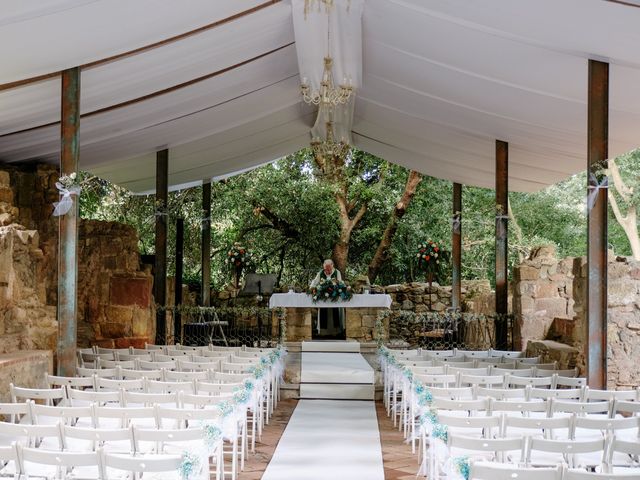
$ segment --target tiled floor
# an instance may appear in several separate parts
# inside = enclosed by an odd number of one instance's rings
[[[417,464],[417,455],[412,455],[410,445],[405,443],[401,432],[394,428],[392,422],[388,417],[381,402],[376,402],[376,407],[380,429],[385,473],[385,480],[416,480]],[[250,454],[245,464],[245,469],[239,476],[239,480],[259,480],[264,472],[271,458],[297,403],[297,400],[284,400],[279,403],[270,423],[263,432],[262,440],[256,443],[256,454]]]

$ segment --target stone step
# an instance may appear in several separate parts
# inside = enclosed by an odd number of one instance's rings
[[[375,390],[373,385],[363,384],[343,384],[321,383],[302,383],[300,386],[300,398],[305,399],[362,400],[374,400],[375,394]]]
[[[302,352],[331,352],[354,353],[360,353],[360,343],[356,341],[306,341],[302,343]]]

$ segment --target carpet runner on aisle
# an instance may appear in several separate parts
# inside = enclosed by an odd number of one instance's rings
[[[325,400],[300,400],[261,480],[384,480],[384,473],[380,438],[374,401]]]

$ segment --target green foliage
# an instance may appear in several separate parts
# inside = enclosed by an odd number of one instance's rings
[[[220,287],[232,279],[229,270],[224,264],[227,252],[234,242],[240,242],[252,252],[252,268],[261,273],[277,273],[281,285],[296,284],[305,287],[319,269],[323,259],[329,257],[340,230],[335,194],[342,186],[318,174],[309,150],[305,149],[271,164],[212,185],[212,285]],[[510,193],[512,216],[509,223],[510,267],[525,258],[533,247],[543,244],[555,244],[561,257],[584,255],[586,247],[586,220],[585,211],[586,173],[581,173],[537,193]],[[402,194],[408,175],[408,170],[355,149],[343,168],[349,186],[347,199],[357,205],[367,202],[367,212],[352,233],[346,279],[366,272],[394,206]],[[376,283],[385,284],[425,279],[416,264],[416,247],[421,242],[430,238],[451,251],[452,184],[448,181],[425,177],[404,217],[400,220],[390,248],[390,260],[381,271]],[[463,279],[494,278],[495,196],[493,190],[464,186],[462,217],[463,259]],[[82,217],[123,222],[134,226],[139,233],[141,253],[153,254],[154,250],[154,197],[136,195],[95,177],[81,195],[81,213]],[[185,221],[185,275],[188,281],[199,282],[202,191],[200,187],[169,194],[169,259],[173,261],[175,249],[175,218],[182,216]],[[639,177],[636,173],[640,154],[635,152],[619,160],[620,171],[634,192],[633,201],[637,203]],[[629,244],[624,232],[611,215],[609,241],[617,254],[630,254]],[[450,265],[445,266],[441,282],[450,282]]]

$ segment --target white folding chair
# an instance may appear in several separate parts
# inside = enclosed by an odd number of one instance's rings
[[[28,401],[31,412],[31,416],[33,424],[43,425],[48,424],[59,424],[57,423],[90,427],[94,427],[94,411],[92,406],[51,406],[38,404],[33,401]]]
[[[562,480],[562,471],[560,467],[542,468],[529,468],[508,464],[478,461],[472,463],[469,478],[469,480]]]
[[[110,404],[115,404],[119,405],[122,401],[122,390],[107,390],[103,391],[81,390],[71,388],[67,388],[67,392],[70,406],[86,406],[94,403],[99,406],[102,406]]]
[[[41,425],[19,424],[4,422],[0,422],[0,443],[7,445],[16,442],[21,445],[46,448],[52,450],[60,450],[62,447],[60,424],[50,425]]]
[[[17,445],[14,441],[11,445],[4,445],[0,446],[0,477],[12,477],[17,480],[21,479],[23,474],[22,469],[22,464],[18,455],[18,449]]]
[[[44,401],[46,405],[55,405],[65,402],[67,398],[66,389],[63,387],[49,389],[29,388],[16,387],[13,383],[10,383],[10,395],[12,403],[22,402],[28,400],[39,400]]]
[[[120,478],[123,476],[119,472],[125,471],[129,473],[132,480],[154,476],[166,480],[176,480],[180,479],[179,469],[183,461],[183,455],[175,455],[139,456],[105,453],[103,455],[103,474],[105,479],[116,478]],[[207,467],[200,462],[197,467],[200,471]],[[153,474],[162,474],[160,477]]]
[[[525,460],[526,466],[552,466],[565,464],[572,468],[577,467],[590,468],[603,467],[605,460],[605,439],[579,440],[555,440],[536,438],[529,438]]]
[[[18,455],[22,463],[22,470],[28,478],[36,478],[43,475],[47,478],[65,479],[69,478],[80,479],[103,479],[102,470],[101,451],[85,452],[53,451],[40,448],[28,448],[18,446]]]
[[[124,428],[92,428],[78,427],[67,425],[62,425],[61,429],[64,450],[69,451],[78,451],[82,452],[91,451],[97,451],[98,447],[110,452],[126,453],[134,453],[134,440],[132,427]]]

